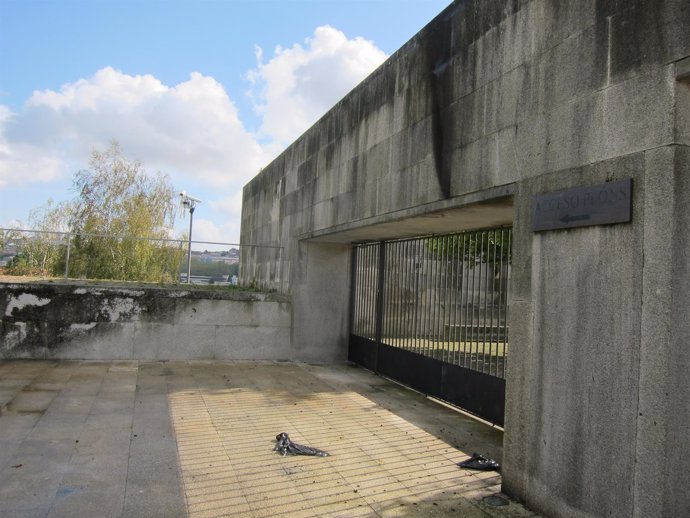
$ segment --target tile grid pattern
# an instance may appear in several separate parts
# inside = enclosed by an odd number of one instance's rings
[[[255,365],[254,379],[259,380],[260,388],[227,388],[214,391],[189,391],[171,396],[171,410],[177,437],[183,481],[191,516],[388,516],[409,515],[419,503],[442,504],[448,510],[462,508],[466,515],[486,516],[477,505],[482,497],[500,491],[500,476],[495,473],[478,473],[461,470],[455,464],[468,456],[356,392],[337,392],[326,385],[306,387],[301,382],[308,373],[302,371],[276,385],[271,378],[277,365]],[[295,442],[329,450],[330,456],[325,458],[291,456],[281,457],[272,451],[275,434],[287,430]]]

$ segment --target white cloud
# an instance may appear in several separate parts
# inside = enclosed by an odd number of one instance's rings
[[[56,90],[38,90],[16,111],[0,104],[0,189],[39,183],[64,191],[74,172],[86,166],[92,149],[105,149],[113,138],[119,141],[126,157],[140,159],[147,170],[169,173],[178,188],[188,189],[205,200],[204,213],[195,224],[194,239],[236,241],[239,237],[242,187],[283,148],[296,138],[385,59],[386,55],[372,43],[361,38],[348,39],[343,33],[329,26],[322,26],[301,45],[275,49],[272,56],[258,47],[254,50],[258,66],[247,74],[252,86],[250,95],[261,118],[261,128],[257,136],[247,130],[234,103],[222,85],[212,77],[193,72],[185,82],[168,86],[152,75],[130,75],[110,67],[103,68],[90,77],[78,79]],[[38,205],[45,200],[26,200],[27,207]]]
[[[118,140],[128,156],[141,158],[149,169],[157,169],[213,186],[241,185],[256,174],[268,158],[259,144],[244,128],[235,107],[222,86],[215,79],[193,72],[187,81],[172,87],[166,86],[153,76],[133,76],[105,67],[90,78],[63,85],[58,92],[48,90],[35,92],[19,113],[11,114],[7,108],[0,110],[0,184],[9,183],[18,177],[25,181],[46,181],[73,170],[74,163],[85,164],[93,147],[105,147],[112,138]]]
[[[261,135],[285,145],[296,138],[387,58],[386,54],[369,41],[360,38],[348,39],[341,31],[329,26],[321,26],[316,29],[313,36],[305,40],[305,46],[295,44],[289,48],[276,47],[274,56],[264,64],[262,49],[256,48],[257,68],[249,72],[248,77],[254,87],[249,93],[253,100],[257,112],[262,118]]]
[[[236,217],[241,215],[242,195],[242,190],[235,191],[235,193],[228,197],[212,201],[210,204],[212,209],[225,214]]]

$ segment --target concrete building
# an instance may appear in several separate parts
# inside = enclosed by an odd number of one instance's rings
[[[688,0],[572,1],[522,0],[503,1],[459,0],[453,3],[332,109],[244,188],[241,244],[283,247],[271,249],[253,248],[241,261],[243,278],[290,293],[292,301],[291,357],[305,360],[339,360],[347,357],[352,243],[510,225],[514,228],[509,301],[510,354],[506,381],[503,490],[549,516],[690,516],[690,461],[690,317],[690,14]],[[629,217],[617,218],[615,206],[602,201],[603,211],[561,212],[557,202],[585,205],[594,196],[606,196],[607,183],[618,188]]]

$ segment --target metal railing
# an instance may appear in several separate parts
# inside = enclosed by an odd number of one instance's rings
[[[151,254],[156,254],[162,279],[171,282],[186,282],[189,240],[183,239],[115,235],[9,228],[0,228],[0,266],[12,274],[87,279],[130,280],[147,280],[136,275],[94,276],[84,272],[94,271],[87,263],[98,259],[89,255],[88,245],[100,240],[102,245],[107,242],[114,262],[119,259],[131,263],[138,261],[135,249],[138,243],[146,243],[149,248],[140,251],[142,268],[146,268],[145,260],[150,260]],[[251,274],[243,278],[240,274],[241,253],[255,249],[257,245],[241,245],[236,243],[192,240],[192,267],[190,279],[192,284],[236,284],[253,287],[256,283]],[[270,249],[271,254],[276,256],[278,265],[282,264],[282,247],[258,246],[262,249]],[[128,257],[123,249],[127,246],[130,248]]]
[[[512,229],[503,228],[473,232],[356,245],[354,253],[354,282],[351,329],[353,334],[384,344],[404,349],[501,378],[505,378],[508,350],[508,290],[511,256]]]

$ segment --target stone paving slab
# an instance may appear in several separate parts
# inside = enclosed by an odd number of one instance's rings
[[[465,471],[456,465],[477,450],[501,461],[502,432],[360,368],[347,365],[311,365],[287,362],[0,361],[0,517],[215,517],[273,517],[370,516],[393,517],[454,516],[475,517],[498,516],[524,517],[536,516],[513,501],[502,507],[489,506],[484,498],[500,493],[500,474]],[[295,442],[327,450],[329,457],[282,456],[272,451],[277,433],[287,431]]]

